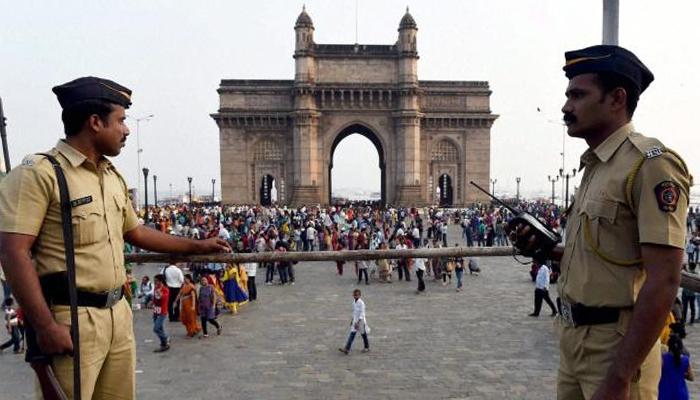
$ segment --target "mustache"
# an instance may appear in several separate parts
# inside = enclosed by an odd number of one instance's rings
[[[564,113],[563,120],[566,123],[572,123],[577,121],[577,118],[571,113]]]

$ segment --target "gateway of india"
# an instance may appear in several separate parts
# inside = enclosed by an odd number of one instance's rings
[[[296,206],[331,203],[331,172],[334,150],[341,140],[354,132],[367,137],[378,150],[381,175],[381,200],[384,205],[419,206],[438,204],[445,206],[465,206],[487,198],[468,183],[471,179],[488,189],[490,174],[490,128],[498,116],[491,112],[489,83],[484,81],[427,81],[418,79],[417,24],[407,9],[399,23],[397,43],[386,45],[341,44],[318,44],[313,41],[314,26],[311,18],[304,8],[295,23],[295,75],[293,80],[222,80],[219,89],[220,109],[212,116],[220,129],[220,146],[222,201],[229,204],[270,204],[273,200],[273,186],[277,193],[277,203]],[[357,159],[357,166],[365,161]]]

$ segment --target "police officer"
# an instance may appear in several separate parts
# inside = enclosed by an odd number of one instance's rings
[[[63,110],[62,117],[66,137],[47,153],[57,159],[65,173],[71,199],[78,297],[82,379],[81,395],[83,399],[131,399],[135,397],[135,347],[131,311],[121,289],[126,281],[123,253],[124,240],[138,247],[159,252],[200,253],[228,251],[227,245],[219,239],[196,241],[167,235],[140,225],[128,196],[126,183],[107,157],[118,156],[129,134],[125,121],[125,109],[131,105],[131,91],[115,82],[93,77],[84,77],[53,88]],[[44,155],[30,155],[1,182],[0,189],[0,259],[14,294],[25,311],[26,317],[36,331],[38,345],[44,354],[53,355],[53,367],[61,385],[69,397],[73,396],[72,359],[69,355],[73,347],[69,330],[70,316],[65,275],[66,265],[57,179],[51,164]]]
[[[658,337],[678,291],[685,236],[685,224],[691,179],[683,160],[657,140],[638,133],[631,121],[640,95],[653,80],[653,74],[632,52],[618,46],[600,45],[566,53],[564,71],[569,80],[563,112],[569,136],[584,139],[589,147],[581,157],[582,181],[568,214],[565,245],[555,248],[548,256],[561,262],[561,276],[558,282],[561,307],[558,323],[560,335],[560,361],[557,390],[559,399],[656,399],[660,375],[661,360]],[[516,239],[530,239],[525,248],[531,250],[539,245],[528,226],[519,226]]]

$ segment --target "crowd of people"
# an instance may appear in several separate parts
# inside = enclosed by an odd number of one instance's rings
[[[459,226],[463,246],[509,246],[506,229],[514,215],[503,206],[481,205],[461,209],[417,208],[381,208],[371,203],[338,207],[303,207],[295,209],[275,206],[190,206],[186,204],[151,207],[139,214],[145,224],[164,233],[198,239],[217,237],[226,240],[235,252],[337,251],[341,250],[434,248],[447,247],[449,225]],[[167,351],[171,345],[164,321],[181,322],[187,337],[208,338],[208,326],[212,326],[219,335],[224,328],[218,317],[223,313],[237,314],[239,308],[257,299],[256,275],[258,268],[265,272],[265,285],[295,285],[294,263],[288,262],[240,264],[198,263],[169,264],[153,277],[142,276],[139,284],[129,273],[131,301],[135,309],[147,308],[153,311],[153,330],[161,343],[156,352]],[[336,261],[336,273],[341,277],[347,270],[347,263],[351,265],[358,284],[383,283],[417,280],[416,294],[426,291],[425,280],[430,277],[443,286],[452,285],[453,276],[455,291],[462,291],[464,273],[476,274],[480,272],[477,258],[425,258],[347,262]],[[684,378],[693,379],[687,349],[681,344],[685,333],[684,324],[694,325],[696,317],[696,293],[683,289],[674,320],[668,324],[670,331],[665,341],[668,351],[664,353],[664,373],[671,374],[672,366],[682,369]],[[535,287],[535,309],[531,316],[538,316],[544,300],[555,316],[558,310],[548,294],[549,284],[556,282],[557,266],[535,263],[531,272]],[[566,218],[563,208],[544,202],[519,202],[515,207],[533,214],[563,236]],[[0,349],[12,347],[15,352],[23,351],[22,312],[8,295],[4,304],[6,325],[10,338]],[[700,250],[700,236],[693,227],[700,226],[700,209],[689,215],[688,226],[691,233],[686,250],[688,261],[686,271],[695,274]],[[127,246],[126,252],[138,251]],[[347,345],[341,351],[350,350]]]

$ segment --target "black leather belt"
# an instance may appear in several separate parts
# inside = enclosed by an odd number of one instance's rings
[[[68,291],[66,273],[56,273],[40,277],[40,281],[43,293],[46,300],[49,305],[69,305],[70,301]],[[119,302],[124,295],[123,286],[112,290],[100,293],[95,293],[77,289],[77,305],[81,307],[110,308]]]
[[[574,327],[590,325],[595,325],[612,323],[616,323],[619,319],[620,315],[620,311],[627,308],[605,307],[590,307],[579,303],[571,304],[561,299],[560,302],[560,314],[563,321],[569,325]]]
[[[123,296],[123,288],[119,288],[111,291],[99,293],[86,292],[78,289],[77,291],[78,307],[111,308],[120,301]],[[69,305],[69,299],[66,292],[65,296],[53,295],[50,300],[46,299],[53,305]]]

